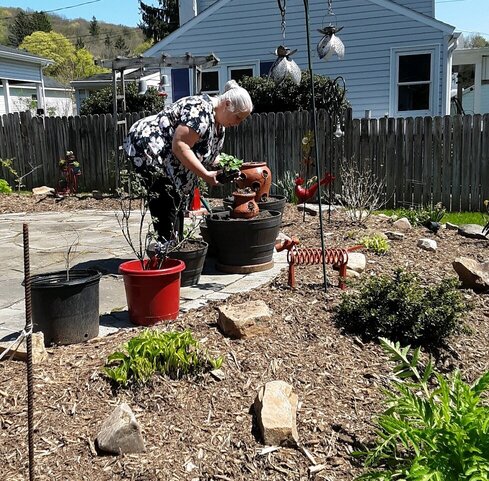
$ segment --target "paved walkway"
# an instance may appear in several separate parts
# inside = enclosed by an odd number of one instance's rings
[[[25,310],[24,289],[21,284],[24,276],[24,264],[22,224],[27,223],[29,227],[30,265],[31,275],[55,271],[64,269],[66,264],[65,256],[69,246],[77,239],[76,252],[70,264],[74,268],[95,268],[103,273],[100,283],[100,337],[124,328],[134,327],[129,321],[122,277],[118,273],[118,266],[122,261],[135,258],[123,236],[113,211],[80,211],[56,213],[10,214],[0,215],[0,265],[4,265],[4,273],[0,280],[0,341],[10,339],[25,326]],[[184,312],[204,305],[207,301],[223,299],[236,292],[242,292],[264,284],[277,275],[280,270],[286,266],[286,252],[274,253],[274,267],[266,271],[244,275],[240,274],[225,274],[215,271],[213,258],[207,259],[199,285],[181,289],[180,311]],[[137,226],[136,216],[132,225]]]

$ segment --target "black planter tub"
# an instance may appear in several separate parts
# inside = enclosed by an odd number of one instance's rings
[[[72,344],[87,341],[99,335],[99,284],[101,273],[93,269],[87,270],[70,270],[68,280],[66,271],[35,275],[31,277],[32,313],[33,331],[43,331],[46,346]]]
[[[168,257],[181,260],[185,263],[185,268],[181,273],[181,288],[198,284],[203,268],[208,248],[208,244],[203,240],[196,240],[192,239],[185,241],[195,247],[191,250],[176,250],[169,253]]]
[[[264,211],[254,218],[250,219],[232,219],[229,211],[210,214],[206,218],[206,229],[209,238],[216,251],[217,260],[216,267],[219,271],[229,273],[246,273],[263,271],[269,269],[273,266],[273,255],[275,243],[279,232],[282,217],[280,211]]]

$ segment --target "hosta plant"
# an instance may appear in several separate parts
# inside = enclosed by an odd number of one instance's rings
[[[133,384],[144,384],[156,373],[169,376],[174,380],[185,376],[196,375],[207,370],[219,368],[222,363],[222,357],[212,358],[193,336],[190,331],[162,331],[146,329],[140,334],[127,342],[121,351],[116,351],[107,358],[107,363],[103,370],[108,377],[116,383],[124,387]]]
[[[386,339],[381,339],[381,346],[395,364],[394,377],[385,393],[386,410],[378,418],[377,441],[367,451],[353,453],[363,459],[368,471],[356,480],[455,481],[489,481],[489,406],[487,402],[487,393],[489,389],[489,370],[471,384],[464,382],[459,370],[445,376],[435,371],[431,360],[422,368],[419,361],[420,353],[419,348],[411,352],[410,347],[403,347]]]
[[[369,236],[362,237],[361,243],[367,250],[379,255],[385,254],[389,250],[390,246],[388,240],[380,234],[376,233]]]

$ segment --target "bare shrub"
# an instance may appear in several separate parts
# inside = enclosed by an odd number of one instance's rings
[[[383,178],[381,179],[368,167],[360,167],[354,159],[349,160],[343,159],[340,166],[340,173],[342,185],[341,194],[337,195],[337,200],[345,209],[349,218],[356,223],[364,223],[371,214],[385,205],[386,202],[384,194],[385,188],[385,182]]]

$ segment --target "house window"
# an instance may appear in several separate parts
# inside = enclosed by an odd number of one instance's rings
[[[203,71],[201,75],[201,91],[206,93],[211,94],[219,93],[219,71]]]
[[[253,76],[253,68],[251,67],[230,67],[229,70],[229,78],[230,80],[234,80],[238,82],[244,77],[246,76],[251,77]]]
[[[414,111],[431,111],[433,90],[432,67],[432,53],[420,53],[418,54],[398,54],[398,60],[397,99],[397,112]]]

